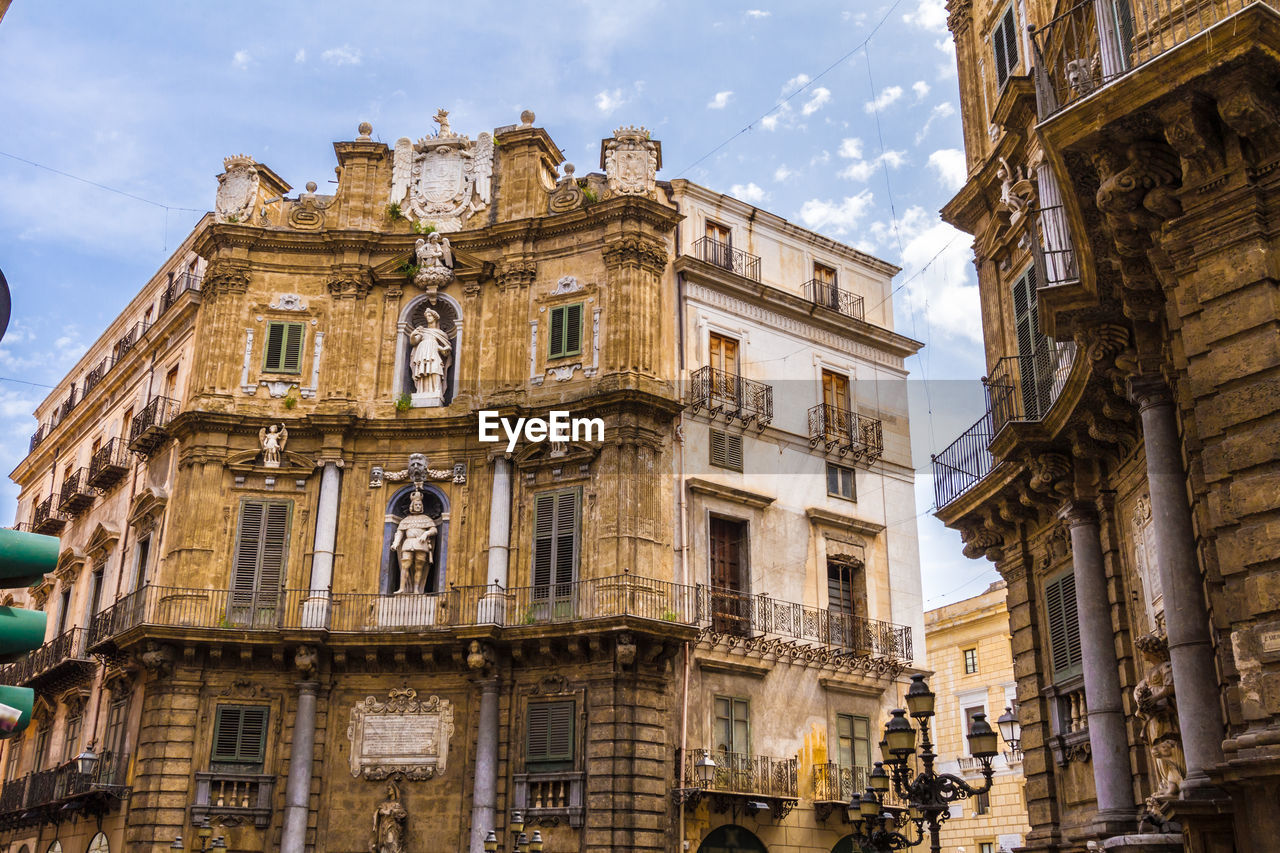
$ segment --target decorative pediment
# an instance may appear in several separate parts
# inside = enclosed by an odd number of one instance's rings
[[[599,454],[600,449],[588,443],[559,442],[546,441],[528,443],[512,456],[516,467],[523,470],[532,470],[550,466],[567,468],[579,465],[590,465]]]
[[[127,694],[132,691],[137,675],[137,667],[128,658],[121,662],[108,665],[103,676],[103,687],[115,697]]]
[[[32,586],[29,592],[33,604],[36,609],[43,609],[54,588],[55,578],[53,574],[46,574],[40,581]]]
[[[81,714],[86,706],[91,695],[90,690],[86,687],[74,687],[64,692],[58,696],[59,703],[67,707],[69,714],[73,716]]]
[[[817,507],[808,507],[805,512],[812,526],[857,534],[868,537],[874,537],[880,534],[886,527],[882,524],[844,515]]]
[[[37,692],[33,704],[31,718],[38,726],[49,725],[52,721],[55,714],[55,706],[50,702],[45,694]]]
[[[136,495],[131,502],[128,517],[129,525],[138,530],[150,529],[155,526],[167,503],[168,497],[167,492],[163,489],[152,486],[148,486]]]
[[[120,530],[99,522],[94,529],[85,548],[85,555],[95,562],[101,561],[115,547],[120,537]]]
[[[236,474],[261,474],[283,478],[307,478],[318,466],[317,461],[303,454],[285,450],[279,451],[279,464],[275,466],[268,466],[264,464],[262,451],[256,449],[232,454],[227,458],[226,468]]]
[[[64,587],[69,587],[78,577],[86,561],[86,557],[84,553],[73,547],[67,547],[61,552],[53,575],[61,582]]]

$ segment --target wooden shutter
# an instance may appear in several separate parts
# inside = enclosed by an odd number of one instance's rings
[[[582,311],[582,303],[576,303],[564,307],[564,355],[574,355],[581,353]]]
[[[574,489],[540,494],[535,499],[534,563],[533,574],[534,596],[538,598],[552,597],[561,598],[568,596],[576,576],[579,520],[578,511],[578,491]]]
[[[1011,3],[991,36],[993,45],[998,86],[1003,86],[1018,64],[1018,38],[1015,13]]]
[[[232,622],[271,620],[279,600],[286,564],[291,504],[286,502],[245,501],[241,506],[240,521],[234,555],[230,599]]]
[[[742,448],[742,439],[740,435],[731,434],[718,430],[710,430],[710,463],[715,466],[737,471],[743,471]]]
[[[573,583],[576,568],[578,520],[577,491],[561,492],[557,497],[556,518],[556,539],[554,567],[554,581],[557,586],[565,586]],[[560,591],[561,595],[568,595],[568,589]]]
[[[233,570],[231,588],[231,604],[236,607],[252,607],[257,586],[258,564],[266,512],[266,504],[258,501],[246,501],[241,506],[240,520],[236,546],[233,558]]]
[[[1051,663],[1055,679],[1069,677],[1077,673],[1081,663],[1081,652],[1074,575],[1068,572],[1045,585],[1045,604],[1048,627]]]
[[[286,328],[283,362],[281,366],[281,372],[297,373],[301,372],[301,361],[302,347],[305,327],[298,323],[289,323]]]
[[[564,353],[564,307],[558,307],[551,310],[549,337],[549,358],[561,357]]]
[[[305,324],[297,323],[273,322],[268,324],[264,356],[264,370],[270,372],[300,373],[303,342],[305,334]]]
[[[526,749],[526,764],[571,763],[574,757],[575,725],[575,702],[570,701],[531,703],[528,707]]]
[[[264,371],[279,371],[281,367],[285,338],[285,323],[272,322],[268,324],[264,353]]]
[[[555,507],[555,493],[545,493],[537,496],[535,502],[535,529],[533,577],[533,585],[540,589],[548,587],[551,582],[554,549]],[[540,594],[535,589],[535,597]]]
[[[268,710],[265,706],[233,706],[223,705],[217,707],[211,762],[220,763],[261,764],[264,760]]]

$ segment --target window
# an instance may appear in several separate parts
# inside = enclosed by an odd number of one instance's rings
[[[991,36],[994,53],[994,62],[998,86],[1002,87],[1018,66],[1018,36],[1015,11],[1012,2],[1006,9]]]
[[[113,695],[108,711],[107,722],[104,740],[104,747],[114,755],[119,756],[124,752],[125,742],[125,726],[127,717],[129,697],[127,693],[122,695]]]
[[[848,411],[850,407],[849,382],[848,376],[827,370],[822,370],[822,379],[823,402],[826,406],[843,411]],[[830,431],[834,425],[829,423],[828,430]]]
[[[728,336],[712,332],[709,336],[709,364],[713,369],[735,375],[739,374],[739,364],[738,359],[739,341]]]
[[[241,505],[233,563],[228,619],[232,624],[268,627],[275,624],[284,576],[292,504],[288,502],[274,502],[246,500]]]
[[[131,435],[131,429],[134,416],[134,411],[133,407],[129,407],[125,411],[122,419],[120,435],[126,438]]]
[[[829,558],[827,563],[828,575],[828,608],[831,613],[844,617],[840,626],[844,630],[844,624],[854,617],[861,615],[864,586],[859,564],[847,558],[840,559]],[[857,633],[850,624],[849,629],[851,636]]]
[[[37,772],[44,769],[48,763],[49,757],[50,735],[50,727],[47,721],[41,724],[37,732],[35,744],[35,753],[32,768],[32,772]]]
[[[171,400],[176,399],[179,366],[175,365],[166,373],[165,384],[165,397]]]
[[[730,434],[720,430],[711,429],[709,434],[710,464],[714,466],[740,472],[743,471],[742,450],[742,436],[737,434]]]
[[[66,630],[68,626],[68,616],[70,608],[71,593],[71,589],[67,588],[62,590],[59,609],[57,627],[54,636],[61,636]]]
[[[69,714],[66,722],[62,761],[66,762],[75,758],[79,751],[83,717],[79,710]]]
[[[731,231],[729,227],[707,219],[705,227],[705,237],[710,240],[727,247],[732,244]]]
[[[581,354],[582,302],[552,308],[550,314],[549,349],[548,357],[552,359],[572,356]]]
[[[101,605],[101,600],[104,572],[104,564],[97,564],[92,572],[91,577],[88,618],[90,622],[98,613]]]
[[[827,491],[829,495],[850,500],[856,500],[855,478],[853,469],[829,463],[827,467]]]
[[[994,842],[979,842],[979,853],[995,853]],[[987,797],[984,793],[983,797]]]
[[[147,535],[139,539],[137,545],[133,590],[137,591],[145,585],[147,577],[151,536]]]
[[[974,796],[974,816],[988,815],[990,809],[989,792],[985,792]],[[987,850],[991,849],[988,845]]]
[[[533,575],[534,597],[538,599],[570,599],[577,568],[580,514],[579,509],[580,492],[575,488],[537,494],[535,501],[533,556]]]
[[[211,759],[212,769],[234,772],[260,772],[264,763],[268,713],[268,708],[264,706],[219,705],[216,710]]]
[[[575,701],[564,701],[531,703],[528,707],[525,755],[526,769],[532,772],[542,771],[547,772],[572,769],[574,759],[575,723]]]
[[[6,769],[8,780],[15,780],[21,773],[25,739],[20,736],[9,741],[8,752],[8,763]]]
[[[1051,402],[1051,389],[1053,374],[1056,369],[1057,350],[1040,330],[1038,320],[1036,269],[1032,266],[1013,284],[1012,291],[1014,309],[1023,412],[1028,417],[1040,417],[1046,412]]]
[[[1078,675],[1081,671],[1082,663],[1074,575],[1069,570],[1046,583],[1044,591],[1046,618],[1049,637],[1050,662],[1055,682]]]
[[[837,280],[837,274],[835,269],[822,264],[815,262],[813,266],[813,277],[815,281],[822,285],[834,288]]]
[[[866,717],[843,714],[838,714],[837,719],[837,759],[839,766],[870,768],[871,762],[870,721]]]
[[[965,674],[972,674],[977,673],[978,669],[976,648],[963,649],[964,667]]]
[[[749,704],[747,699],[721,696],[716,696],[714,700],[714,743],[716,753],[750,754],[749,731]]]
[[[753,604],[747,593],[747,522],[712,516],[709,525],[709,545],[711,602],[713,629],[718,632],[744,636],[750,633]]]
[[[263,368],[264,372],[291,373],[301,373],[301,356],[305,330],[305,324],[294,322],[269,322],[264,353],[264,363]]]

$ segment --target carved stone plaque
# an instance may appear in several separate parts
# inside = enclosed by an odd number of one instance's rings
[[[347,736],[351,743],[350,768],[352,776],[381,781],[396,774],[411,780],[425,780],[442,773],[446,770],[449,741],[454,732],[453,707],[449,701],[434,695],[420,702],[414,689],[392,689],[386,702],[370,696],[352,708]]]

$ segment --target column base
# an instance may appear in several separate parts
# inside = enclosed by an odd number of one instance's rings
[[[1109,838],[1136,834],[1138,830],[1136,814],[1130,810],[1113,809],[1111,810],[1101,810],[1095,813],[1089,823],[1082,827],[1078,833],[1073,833],[1073,841],[1096,840],[1100,843]]]
[[[329,624],[331,601],[328,592],[320,592],[312,595],[303,602],[302,615],[302,627],[312,629],[327,629]]]

